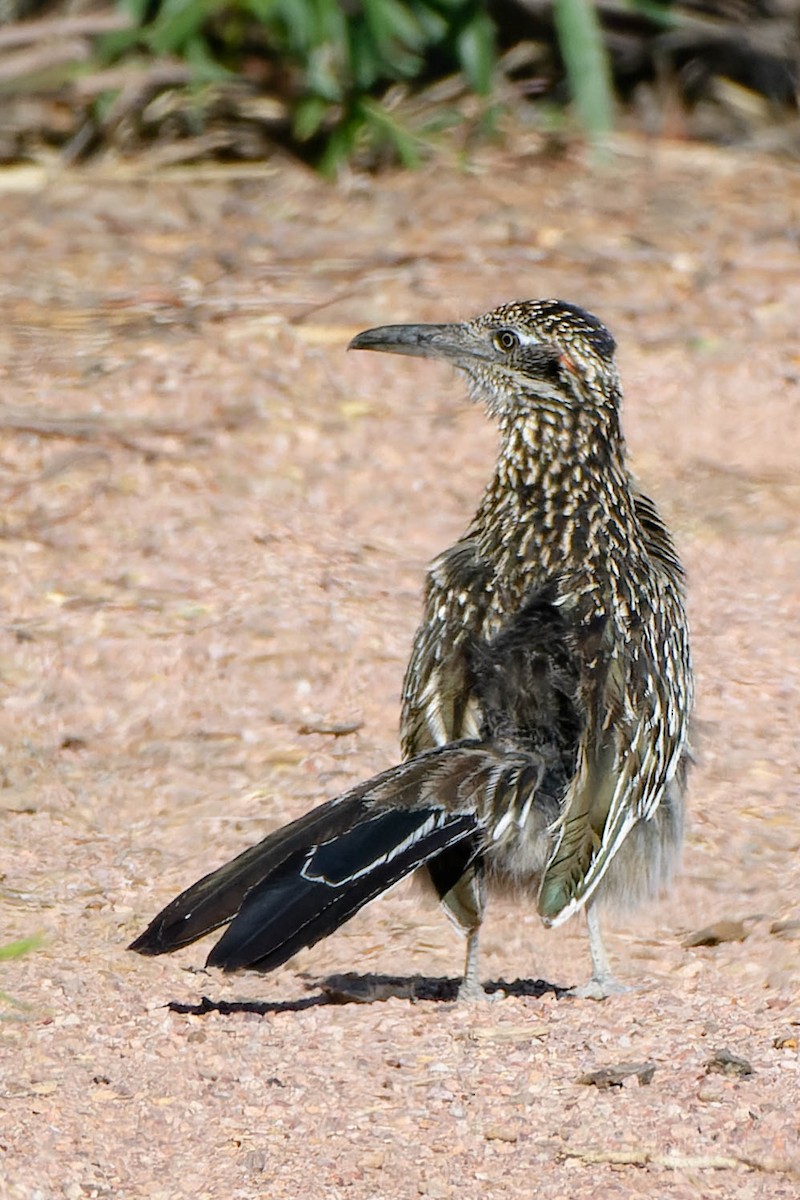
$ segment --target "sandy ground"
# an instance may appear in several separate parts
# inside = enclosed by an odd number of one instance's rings
[[[6,1006],[0,1024],[0,1196],[18,1200],[94,1197],[219,1200],[253,1197],[395,1198],[796,1197],[800,1194],[800,798],[797,748],[800,573],[800,172],[775,162],[682,147],[624,143],[609,168],[591,171],[575,155],[546,159],[520,134],[506,151],[483,152],[468,171],[441,162],[415,174],[329,187],[296,166],[152,176],[106,170],[47,179],[31,171],[0,177],[0,321],[2,534],[0,881],[4,941],[41,932],[41,948],[0,968],[0,988],[25,1007]],[[576,301],[602,315],[618,337],[633,466],[672,521],[689,572],[699,691],[697,750],[684,869],[672,896],[646,913],[614,922],[608,944],[631,992],[597,1005],[525,981],[570,985],[588,974],[582,923],[548,933],[526,907],[497,903],[484,933],[483,977],[520,982],[492,1005],[402,998],[411,981],[456,978],[463,948],[441,913],[409,884],[368,908],[340,933],[267,978],[203,973],[204,945],[155,961],[128,954],[124,946],[177,890],[277,825],[395,760],[399,692],[427,561],[463,529],[492,465],[495,433],[445,366],[343,352],[351,333],[374,323],[466,317],[509,298],[552,295]],[[320,979],[342,972],[401,977],[388,1000],[333,1005]],[[652,1079],[603,1088],[580,1082],[588,1073],[629,1063],[654,1065]],[[686,935],[722,920],[741,923],[716,947],[685,948]],[[748,1061],[752,1073],[714,1060],[723,1049]]]

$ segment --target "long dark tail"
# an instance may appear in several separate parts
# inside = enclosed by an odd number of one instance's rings
[[[482,800],[503,765],[502,755],[482,743],[464,742],[431,750],[385,772],[290,823],[190,887],[163,909],[129,948],[153,956],[184,946],[230,921],[229,927],[208,956],[207,964],[231,971],[246,966],[268,971],[335,930],[372,899],[419,866],[459,844],[464,868],[479,854],[483,844]]]

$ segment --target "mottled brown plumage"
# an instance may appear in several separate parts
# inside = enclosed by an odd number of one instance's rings
[[[681,569],[669,535],[654,506],[630,480],[619,420],[620,393],[612,337],[596,317],[561,301],[512,303],[464,324],[382,327],[357,335],[351,347],[444,359],[466,374],[470,392],[499,423],[501,444],[495,472],[465,536],[432,563],[423,614],[405,679],[401,731],[405,762],[307,815],[192,886],[163,911],[133,946],[145,953],[161,953],[233,920],[208,961],[229,969],[249,964],[268,969],[331,931],[380,891],[417,866],[426,870],[448,911],[469,936],[464,992],[478,992],[477,949],[486,884],[509,884],[529,892],[546,924],[556,925],[586,906],[594,973],[583,994],[606,995],[614,986],[598,929],[597,902],[629,902],[656,891],[668,878],[680,845],[692,680]]]
[[[355,340],[361,346],[445,358],[466,372],[473,398],[482,399],[499,422],[502,440],[495,473],[465,536],[435,561],[430,571],[424,613],[407,671],[403,696],[402,741],[405,755],[470,736],[536,752],[552,765],[536,797],[495,792],[486,798],[485,823],[494,831],[486,853],[443,899],[455,918],[475,938],[483,907],[481,874],[538,889],[538,908],[547,924],[558,924],[595,897],[630,902],[665,883],[679,847],[683,821],[683,789],[692,679],[681,566],[654,504],[639,491],[628,474],[619,417],[621,395],[611,335],[594,317],[560,301],[509,304],[464,325],[375,331]],[[591,994],[607,991],[612,985],[594,913],[590,925],[594,967]],[[551,817],[552,842],[542,843],[536,811]],[[480,662],[500,657],[487,675]]]

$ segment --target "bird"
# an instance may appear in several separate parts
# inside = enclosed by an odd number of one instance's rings
[[[495,468],[466,532],[429,566],[423,609],[403,684],[400,730],[402,761],[300,817],[193,884],[163,909],[129,948],[149,956],[169,952],[226,925],[206,960],[209,967],[269,971],[338,928],[365,904],[415,869],[426,879],[467,941],[461,998],[480,998],[479,937],[488,892],[505,889],[526,900],[547,927],[556,927],[581,910],[586,914],[592,977],[574,992],[599,1000],[623,988],[613,973],[601,930],[600,910],[634,905],[668,885],[679,858],[683,834],[694,685],[682,566],[664,519],[629,471],[620,416],[622,394],[613,335],[596,316],[570,302],[547,299],[507,303],[464,323],[385,325],[356,334],[348,348],[443,360],[465,377],[468,393],[500,427]]]

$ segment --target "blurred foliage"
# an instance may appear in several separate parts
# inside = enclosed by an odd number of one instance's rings
[[[459,148],[495,129],[504,111],[522,112],[531,100],[525,119],[553,141],[571,126],[569,111],[590,140],[598,144],[622,117],[651,133],[728,142],[765,140],[782,121],[793,139],[800,82],[800,2],[796,0],[0,0],[0,161],[13,161],[56,150],[69,162],[109,147],[122,154],[150,151],[153,162],[166,165],[206,158],[261,159],[280,145],[332,175],[348,164],[370,169],[392,161],[414,166],[444,134]]]
[[[219,3],[214,0],[126,0],[135,27],[106,37],[100,53],[110,62],[135,52],[176,56],[190,65],[195,84],[211,82],[242,71],[286,101],[291,138],[327,173],[333,173],[359,150],[377,158],[388,150],[405,165],[416,165],[421,154],[418,138],[379,101],[393,85],[421,85],[459,71],[475,94],[486,97],[490,91],[495,60],[495,30],[483,0],[243,0]]]
[[[32,950],[41,945],[41,938],[37,935],[33,936],[0,946],[0,962],[16,959],[22,957]]]
[[[554,18],[561,52],[580,123],[595,141],[599,141],[612,129],[614,117],[613,87],[610,66],[604,43],[600,22],[592,0],[553,0]]]
[[[40,936],[36,935],[0,946],[0,962],[14,960],[22,957],[40,945],[42,940]],[[18,1009],[24,1009],[27,1007],[0,989],[0,1003]]]

